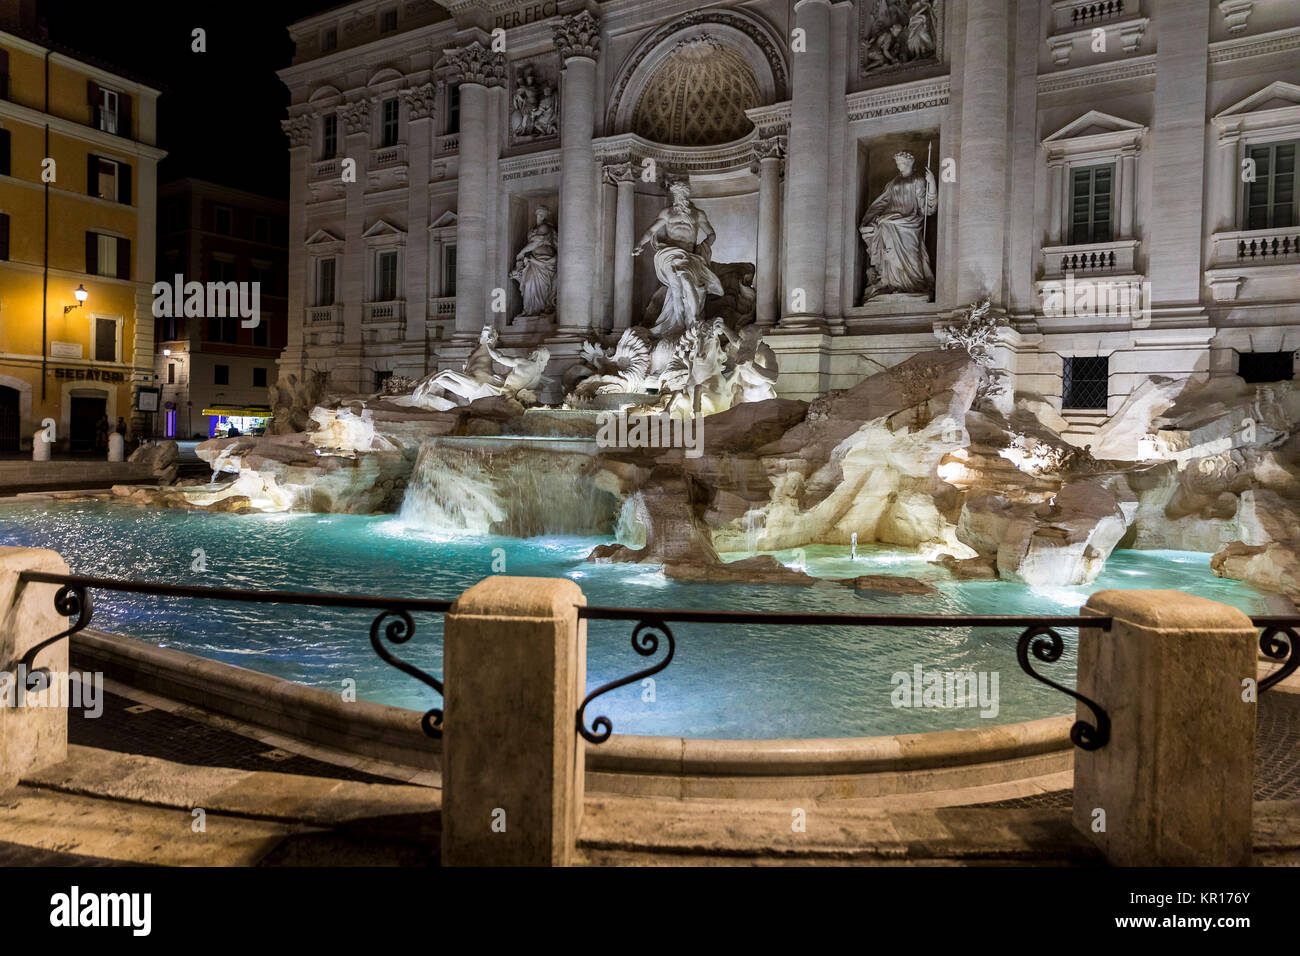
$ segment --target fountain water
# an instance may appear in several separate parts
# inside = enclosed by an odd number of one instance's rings
[[[851,561],[856,561],[856,552],[858,535],[856,531],[851,534],[851,552],[850,557]]]
[[[529,537],[548,534],[609,534],[613,531],[617,506],[616,497],[596,486],[597,461],[586,446],[595,444],[579,440],[560,441],[531,438],[436,438],[422,443],[400,512],[403,523],[432,530]]]

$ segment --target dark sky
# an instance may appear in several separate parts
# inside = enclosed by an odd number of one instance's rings
[[[274,73],[291,62],[292,44],[285,27],[296,19],[339,5],[339,0],[197,0],[106,2],[102,0],[45,0],[39,5],[53,44],[69,47],[127,70],[149,84],[164,89],[159,101],[158,145],[170,153],[159,169],[159,182],[192,176],[287,199],[288,177],[287,141],[279,127],[289,95]],[[206,29],[207,53],[191,52],[193,29]]]

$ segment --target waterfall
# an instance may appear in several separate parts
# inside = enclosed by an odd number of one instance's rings
[[[432,439],[422,444],[400,511],[400,520],[411,526],[437,531],[528,537],[551,534],[612,534],[618,503],[613,495],[596,487],[597,460],[582,451],[558,450],[554,442],[519,439],[460,439]]]
[[[757,555],[760,528],[757,520],[765,515],[762,509],[750,509],[745,512],[745,528],[747,553],[751,556]]]
[[[851,561],[856,561],[856,552],[858,535],[856,531],[851,534]]]

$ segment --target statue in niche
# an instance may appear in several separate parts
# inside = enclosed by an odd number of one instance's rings
[[[893,157],[899,172],[865,211],[859,230],[869,255],[864,302],[880,296],[889,295],[907,298],[929,298],[934,289],[934,274],[924,239],[926,218],[937,210],[937,189],[933,173],[927,167],[923,176],[914,174],[915,157],[909,152],[899,152]]]
[[[931,58],[936,55],[936,22],[933,0],[880,0],[876,0],[866,24],[863,45],[863,74]]]
[[[511,105],[511,131],[516,139],[551,136],[557,132],[557,107],[555,89],[548,84],[539,86],[534,67],[526,64],[518,73],[515,90]]]
[[[638,257],[648,243],[653,251],[656,277],[665,287],[663,306],[650,335],[657,339],[676,338],[700,319],[707,294],[723,295],[721,280],[709,269],[716,234],[705,213],[691,202],[689,184],[683,179],[670,183],[671,204],[662,210],[634,248],[632,255]]]
[[[556,301],[557,231],[550,221],[550,211],[541,205],[536,212],[536,223],[529,231],[526,242],[515,257],[515,268],[509,275],[519,286],[523,302],[523,316],[548,316],[554,314]]]
[[[540,347],[526,358],[516,359],[497,351],[498,331],[489,322],[481,331],[478,344],[470,354],[460,371],[446,369],[424,378],[416,385],[412,394],[398,403],[444,411],[486,397],[500,395],[515,398],[524,404],[536,404],[538,400],[536,392],[549,359],[549,350]],[[496,372],[496,364],[511,370],[504,377]]]

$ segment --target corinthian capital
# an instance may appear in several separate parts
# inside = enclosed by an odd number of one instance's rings
[[[604,183],[614,185],[624,182],[635,182],[638,177],[638,168],[632,161],[626,161],[604,165],[602,170]]]
[[[786,153],[786,137],[778,135],[754,140],[752,148],[751,171],[757,172],[762,160],[769,159],[775,159],[783,163]]]
[[[562,18],[553,24],[555,46],[564,60],[575,57],[585,57],[593,60],[598,59],[600,35],[599,21],[586,10]]]
[[[289,139],[290,147],[294,148],[308,145],[310,141],[313,117],[311,113],[296,116],[281,120],[281,127]]]
[[[431,117],[435,112],[436,90],[434,84],[428,83],[416,87],[402,90],[400,95],[407,103],[409,119],[413,121]]]
[[[490,51],[477,40],[464,47],[445,51],[454,79],[460,83],[477,84],[489,87],[505,85],[505,57],[503,53]]]
[[[351,135],[367,132],[369,128],[370,107],[367,100],[358,100],[346,105],[340,113],[346,134]]]

